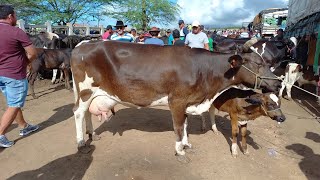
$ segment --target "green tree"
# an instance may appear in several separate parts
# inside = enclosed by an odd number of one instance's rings
[[[45,1],[39,0],[1,0],[2,4],[10,4],[14,6],[18,14],[19,18],[23,19],[31,23],[43,23],[49,20],[55,23],[59,24],[74,23],[79,20],[85,20],[90,21],[89,18],[100,18],[99,14],[102,7],[103,7],[113,0],[49,0]]]
[[[166,25],[175,20],[179,12],[180,8],[177,4],[173,3],[168,0],[129,0],[125,1],[118,1],[111,3],[111,6],[105,11],[105,15],[112,17],[116,19],[122,20],[136,27],[136,28],[146,30],[148,26],[152,23],[156,23]]]

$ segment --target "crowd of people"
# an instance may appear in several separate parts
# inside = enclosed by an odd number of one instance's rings
[[[156,27],[152,27],[149,31],[137,31],[136,29],[132,29],[129,31],[125,31],[127,25],[124,24],[123,21],[117,21],[113,29],[111,25],[108,25],[105,33],[103,34],[102,39],[107,40],[114,40],[127,42],[131,42],[143,44],[167,45],[182,46],[188,46],[192,48],[202,48],[213,51],[213,41],[212,37],[213,33],[209,31],[205,32],[203,27],[199,21],[195,21],[190,25],[191,29],[186,25],[182,19],[178,21],[179,28],[173,30],[169,29],[165,30],[162,34],[160,28]]]

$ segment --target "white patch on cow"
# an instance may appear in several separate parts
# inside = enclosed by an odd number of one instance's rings
[[[183,150],[184,146],[183,147],[182,141],[176,141],[175,148],[177,154],[180,155],[185,155],[185,151]]]
[[[51,83],[52,81],[52,84],[55,82],[57,74],[58,69],[53,69],[53,75]]]
[[[278,107],[279,105],[278,101],[279,103],[279,99],[275,94],[271,93],[269,96],[271,100],[272,99],[277,105]]]
[[[82,41],[75,46],[75,48],[83,44],[90,42],[90,40],[84,40]]]
[[[168,105],[168,96],[164,96],[166,97],[163,97],[158,100],[152,102],[149,106],[150,107],[155,106]]]
[[[79,82],[79,90],[80,92],[85,89],[91,89],[92,87],[92,83],[94,82],[93,77],[88,77],[87,73],[85,71],[85,78],[83,82]]]
[[[203,102],[200,104],[196,105],[192,105],[188,107],[187,106],[186,113],[194,115],[200,115],[204,112],[207,112],[211,106],[214,100],[220,95],[227,90],[231,88],[238,88],[239,90],[239,87],[235,86],[231,86],[229,87],[228,87],[217,93],[216,94],[213,98],[209,100],[210,99],[207,99]]]
[[[270,71],[273,72],[275,71],[275,67],[270,67]]]
[[[239,121],[237,122],[241,125],[245,125],[249,122],[247,121]]]
[[[265,51],[266,43],[263,43],[262,46],[262,52],[260,56],[262,57]]]
[[[261,54],[258,52],[258,48],[254,48],[252,45],[250,48],[251,50],[257,54],[263,59],[263,58],[262,54],[263,55],[265,51],[266,43],[263,43],[262,46],[262,50]]]
[[[186,146],[190,148],[193,146],[188,142],[187,128],[188,122],[187,124],[187,119],[186,119],[184,124],[183,135],[182,142],[183,146]]]

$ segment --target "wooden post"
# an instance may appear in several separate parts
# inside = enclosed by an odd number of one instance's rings
[[[87,36],[90,35],[90,29],[89,25],[86,25],[86,34]]]
[[[46,27],[46,31],[52,33],[52,29],[51,22],[50,21],[46,21],[45,23]]]
[[[100,25],[100,35],[102,36],[104,33],[104,29],[103,25]]]
[[[68,31],[68,35],[73,35],[73,25],[71,23],[67,23],[68,28],[69,26]]]
[[[25,31],[25,27],[24,24],[25,26],[25,21],[21,19],[17,21],[17,23],[18,27],[24,31]]]

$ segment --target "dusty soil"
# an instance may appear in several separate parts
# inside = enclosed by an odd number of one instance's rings
[[[64,179],[134,179],[138,180],[163,179],[195,180],[206,179],[320,179],[320,123],[313,116],[320,116],[320,109],[313,97],[294,89],[292,94],[296,101],[288,101],[282,98],[282,108],[287,118],[286,122],[280,125],[268,118],[260,118],[248,124],[248,141],[249,155],[239,154],[238,158],[233,158],[230,153],[231,137],[230,121],[224,112],[218,114],[217,122],[220,133],[216,135],[209,129],[210,121],[205,132],[200,131],[201,120],[200,116],[190,116],[189,121],[189,139],[193,146],[193,150],[186,155],[192,160],[187,164],[183,164],[177,161],[174,152],[175,138],[172,125],[170,112],[166,109],[135,109],[118,106],[116,114],[109,122],[100,122],[93,118],[95,131],[101,136],[101,140],[90,142],[93,150],[88,154],[82,154],[77,152],[75,124],[72,111],[73,105],[73,93],[64,89],[62,85],[50,85],[49,80],[36,81],[35,93],[40,96],[37,100],[29,96],[23,111],[28,123],[39,124],[42,128],[37,132],[21,139],[18,134],[19,127],[14,123],[7,134],[8,138],[17,142],[12,148],[0,149],[0,179],[53,179],[57,180]],[[5,110],[5,100],[0,94],[0,116]]]

